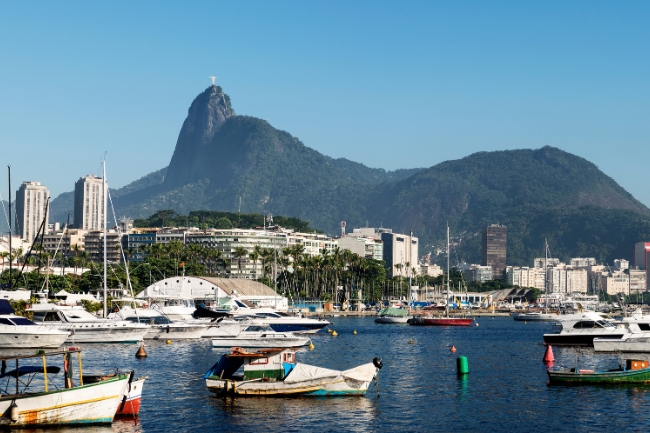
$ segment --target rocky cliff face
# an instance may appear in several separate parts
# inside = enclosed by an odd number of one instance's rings
[[[215,134],[229,118],[235,115],[230,102],[230,98],[225,94],[220,86],[212,85],[196,97],[189,108],[188,115],[182,126],[164,183],[167,189],[182,186],[203,179],[210,170],[210,160],[202,157],[210,148],[210,144]]]

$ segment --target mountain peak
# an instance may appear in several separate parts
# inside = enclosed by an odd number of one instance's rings
[[[230,98],[219,85],[211,85],[196,97],[189,108],[187,117],[183,123],[165,181],[169,185],[180,185],[189,183],[196,180],[194,174],[200,168],[196,166],[197,158],[193,157],[204,152],[215,134],[228,119],[236,115],[232,107]]]

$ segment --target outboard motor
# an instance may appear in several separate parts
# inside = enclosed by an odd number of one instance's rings
[[[376,368],[381,369],[383,366],[382,359],[377,357],[375,357],[372,362],[373,362],[373,364]]]

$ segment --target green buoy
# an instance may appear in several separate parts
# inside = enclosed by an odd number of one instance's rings
[[[469,373],[468,362],[467,357],[463,356],[459,356],[457,359],[457,371],[458,375],[462,375],[467,374]]]

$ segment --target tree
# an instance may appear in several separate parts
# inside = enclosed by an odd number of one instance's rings
[[[233,256],[237,259],[238,267],[238,273],[241,274],[241,260],[242,258],[247,256],[248,252],[248,250],[242,246],[238,246],[233,253]]]

